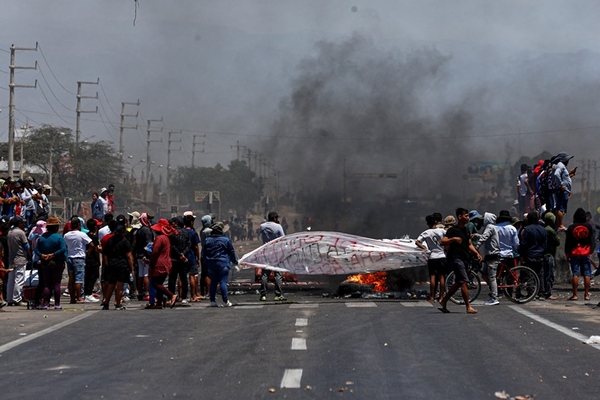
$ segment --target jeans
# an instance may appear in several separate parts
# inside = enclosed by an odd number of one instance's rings
[[[544,291],[542,294],[547,298],[552,295],[552,289],[554,281],[555,258],[551,255],[548,254],[544,256],[543,265],[543,269]]]
[[[9,267],[14,268],[14,270],[8,274],[7,285],[7,302],[12,303],[12,302],[17,303],[23,300],[23,287],[25,282],[26,264],[14,264]]]
[[[68,271],[74,273],[74,283],[84,284],[85,266],[85,257],[69,257],[67,260],[67,265]]]
[[[225,267],[220,269],[218,268],[209,268],[208,271],[211,282],[210,283],[210,301],[215,303],[216,299],[216,294],[217,284],[219,284],[221,291],[222,300],[226,303],[228,300],[228,295],[227,282],[229,274],[230,267]]]
[[[266,269],[262,269],[261,284],[260,292],[261,296],[266,296],[267,292],[268,280],[271,270]],[[274,271],[275,285],[275,292],[276,296],[280,296],[283,294],[282,289],[282,272],[278,271]]]

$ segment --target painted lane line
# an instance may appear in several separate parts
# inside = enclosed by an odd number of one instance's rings
[[[94,314],[100,310],[95,311],[87,311],[82,314],[71,319],[67,320],[45,329],[22,338],[15,340],[4,345],[0,346],[0,354],[18,346],[25,343],[38,338],[46,334],[51,333],[71,324],[88,317]]]
[[[377,307],[376,303],[374,302],[366,302],[362,303],[354,302],[349,302],[345,303],[347,308],[368,308]]]
[[[589,338],[570,329],[555,323],[547,319],[537,315],[518,306],[511,305],[509,307],[518,312],[538,322],[556,330],[581,342],[586,342]],[[600,344],[590,344],[589,346],[593,347],[600,350]]]
[[[297,318],[296,321],[295,326],[307,326],[308,324],[308,319],[306,318]]]
[[[292,338],[291,350],[307,350],[306,339],[302,338]]]
[[[435,305],[432,303],[430,303],[426,301],[413,301],[411,302],[401,302],[400,304],[405,307],[432,307]]]
[[[303,369],[286,369],[280,385],[281,388],[301,388],[301,380]]]
[[[247,309],[260,309],[264,308],[264,305],[242,305],[244,306],[234,307],[233,308],[238,310]]]
[[[316,303],[314,304],[291,304],[289,308],[292,309],[311,308],[318,308],[320,304]]]

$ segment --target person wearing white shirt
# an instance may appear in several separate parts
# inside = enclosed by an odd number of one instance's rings
[[[68,251],[67,266],[69,278],[68,283],[69,293],[71,297],[71,304],[78,304],[86,302],[82,298],[82,288],[84,280],[86,252],[87,247],[92,240],[89,236],[81,231],[81,223],[78,217],[74,216],[71,220],[71,231],[67,232],[64,236]]]

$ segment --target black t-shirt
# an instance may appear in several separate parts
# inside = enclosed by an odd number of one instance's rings
[[[452,226],[454,227],[449,228],[445,236],[449,238],[460,237],[463,241],[459,244],[454,242],[450,244],[447,254],[447,259],[461,259],[467,264],[470,258],[469,241],[469,235],[466,226],[461,228],[457,226]]]
[[[93,265],[95,266],[100,264],[99,259],[99,257],[95,250],[90,254],[86,254],[86,265]],[[99,246],[99,242],[97,233],[92,233],[88,232],[87,234],[90,239],[91,239],[96,250]]]
[[[109,238],[103,250],[103,254],[105,254],[108,258],[108,268],[123,268],[128,269],[129,265],[127,259],[127,254],[133,251],[130,242],[124,237],[116,235],[110,238]]]

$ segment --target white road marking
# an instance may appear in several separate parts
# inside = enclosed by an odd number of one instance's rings
[[[240,310],[245,309],[261,309],[265,306],[263,305],[243,305],[245,306],[235,307],[232,308]]]
[[[303,369],[286,369],[280,385],[281,388],[301,388],[301,380]]]
[[[564,327],[538,315],[526,310],[519,306],[510,305],[509,307],[518,312],[538,322],[556,330],[560,332],[581,342],[586,342],[589,338],[579,333],[575,332],[568,328]],[[600,350],[600,344],[590,344],[589,346],[593,347]]]
[[[307,326],[308,324],[308,319],[306,318],[297,318],[296,321],[295,326]]]
[[[410,302],[400,302],[401,305],[405,307],[431,307],[435,304],[425,301],[412,301]]]
[[[306,339],[302,338],[292,338],[291,350],[307,350]]]
[[[374,302],[348,302],[344,304],[346,304],[346,307],[351,308],[366,308],[377,307],[376,303]]]
[[[80,320],[88,317],[94,314],[100,310],[94,311],[87,311],[71,319],[67,320],[45,329],[22,338],[15,340],[4,345],[0,346],[0,354],[11,349],[49,333],[56,331],[64,327],[74,323]]]
[[[319,306],[318,302],[313,304],[291,304],[290,307],[291,309],[310,308],[318,308]]]

